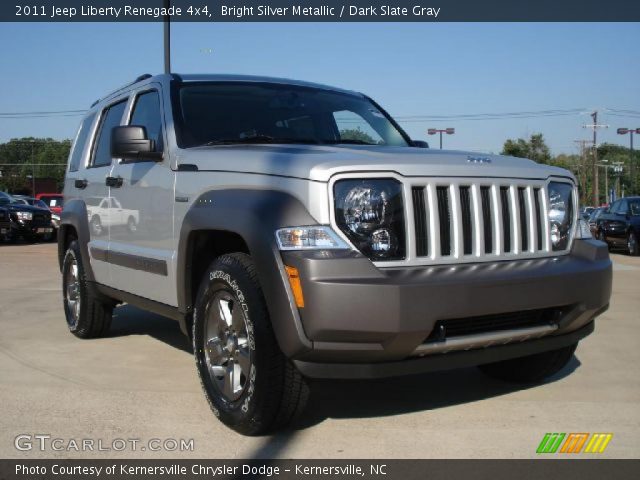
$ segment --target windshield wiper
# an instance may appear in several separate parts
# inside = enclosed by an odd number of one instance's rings
[[[264,135],[255,135],[250,137],[229,139],[214,139],[198,146],[226,145],[241,144],[318,144],[318,140],[312,139],[286,138],[281,138]]]
[[[345,144],[366,145],[379,145],[376,143],[372,143],[357,139],[339,139],[337,140],[328,140],[323,142],[323,143],[328,144]]]

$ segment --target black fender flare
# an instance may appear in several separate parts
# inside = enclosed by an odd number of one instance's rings
[[[255,263],[276,338],[284,354],[291,357],[313,348],[313,344],[305,335],[297,308],[289,294],[289,286],[274,232],[278,229],[289,226],[317,225],[318,223],[297,198],[285,192],[266,189],[226,189],[205,192],[196,199],[184,218],[179,236],[177,262],[177,280],[178,308],[185,317],[192,312],[191,300],[192,296],[191,273],[192,255],[189,249],[191,232],[206,230],[225,231],[239,235],[245,242]]]
[[[88,222],[88,216],[85,201],[78,199],[66,201],[61,215],[60,226],[57,239],[58,243],[58,259],[61,272],[65,253],[65,243],[67,235],[67,230],[71,227],[74,229],[77,235],[86,276],[88,281],[94,282],[95,280],[91,265],[88,247],[90,236]]]

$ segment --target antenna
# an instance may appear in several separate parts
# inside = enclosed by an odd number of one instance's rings
[[[170,17],[169,13],[170,4],[170,0],[163,0],[166,13],[168,13],[164,17],[163,23],[164,25],[164,74],[171,74],[170,40]]]

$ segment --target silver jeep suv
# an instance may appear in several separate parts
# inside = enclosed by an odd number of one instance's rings
[[[71,332],[83,338],[107,334],[115,305],[125,302],[177,320],[185,334],[192,338],[197,370],[214,413],[228,426],[247,435],[278,429],[302,411],[308,392],[306,378],[368,378],[403,375],[474,365],[493,377],[516,382],[537,382],[559,371],[570,359],[579,341],[594,330],[594,318],[607,309],[611,291],[611,266],[606,245],[591,238],[588,226],[578,219],[576,181],[569,172],[523,159],[426,149],[424,142],[414,142],[380,106],[363,94],[310,83],[262,77],[174,74],[142,77],[94,103],[82,121],[71,152],[65,184],[65,205],[58,237],[66,319]]]

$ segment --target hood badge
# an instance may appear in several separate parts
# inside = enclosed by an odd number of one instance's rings
[[[487,157],[479,156],[467,156],[467,162],[469,163],[482,164],[487,164],[492,162],[491,158]]]

